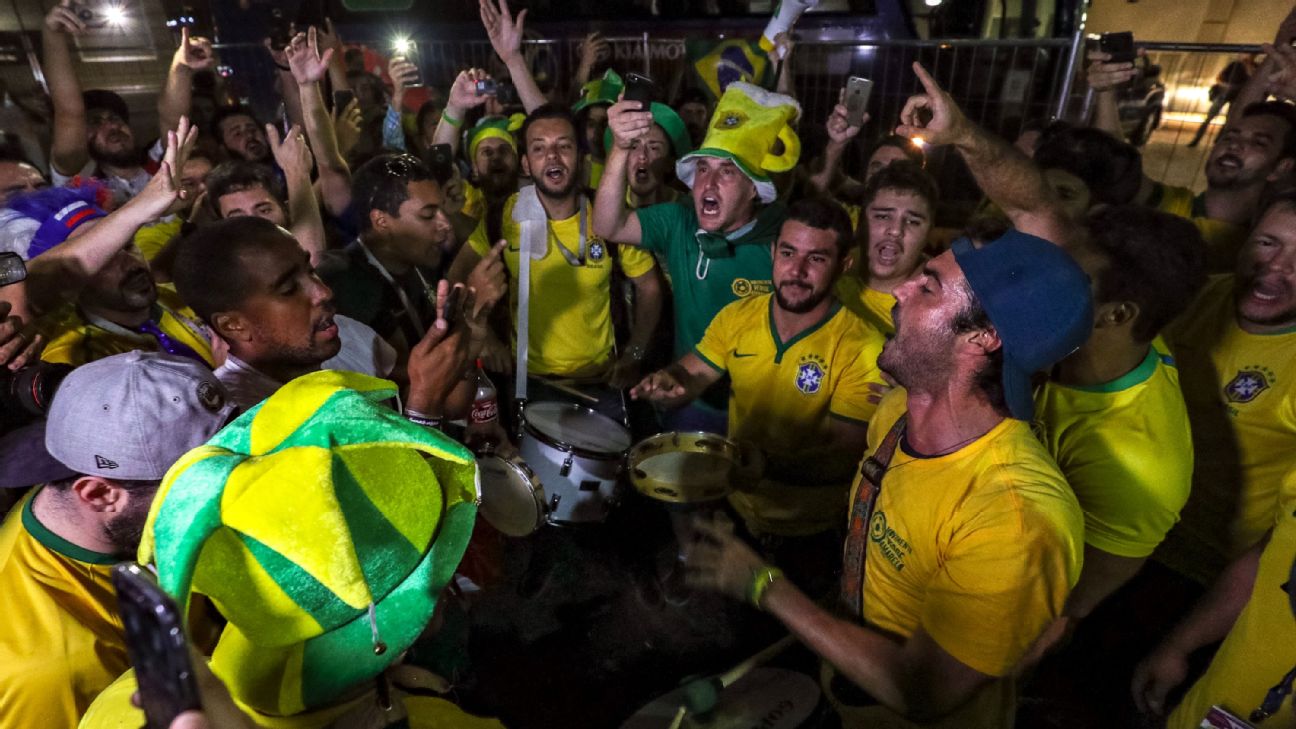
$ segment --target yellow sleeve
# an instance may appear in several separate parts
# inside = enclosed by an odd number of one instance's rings
[[[1051,519],[1028,506],[1002,507],[1013,495],[996,490],[989,501],[951,534],[944,563],[927,588],[920,625],[949,654],[963,664],[991,677],[1007,676],[1016,666],[1049,624],[1060,615],[1071,588],[1068,551]]]
[[[652,254],[636,246],[622,245],[619,248],[619,266],[628,278],[636,278],[650,272],[656,265],[656,261]]]
[[[857,354],[851,360],[832,395],[829,411],[832,416],[847,421],[864,423],[870,420],[877,408],[869,399],[869,384],[884,384],[877,362],[884,341],[882,337],[870,327],[862,325],[855,328],[855,335],[858,339]]]
[[[152,261],[161,250],[180,232],[182,221],[177,217],[174,221],[161,222],[146,226],[140,229],[136,234],[133,241],[146,260]]]
[[[696,345],[694,352],[707,364],[719,372],[727,372],[727,358],[733,347],[733,339],[740,328],[735,325],[735,320],[740,318],[740,308],[747,300],[741,300],[728,304],[716,315],[708,326],[700,342]]]
[[[464,203],[461,213],[470,218],[475,220],[479,220],[484,216],[485,210],[485,203],[484,196],[480,189],[469,183],[465,182],[463,187],[464,191]]]
[[[467,244],[478,256],[483,257],[489,253],[491,246],[487,236],[486,226],[486,222],[483,217],[468,239]]]

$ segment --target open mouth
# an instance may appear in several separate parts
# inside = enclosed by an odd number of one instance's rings
[[[316,324],[314,330],[317,334],[321,334],[326,338],[336,337],[338,332],[337,326],[333,315],[329,314],[320,319]]]
[[[701,212],[705,215],[717,215],[719,212],[720,203],[717,197],[704,195],[701,200]]]
[[[893,265],[897,263],[903,251],[899,245],[891,242],[884,242],[873,249],[873,260],[878,263],[886,265]]]
[[[1258,280],[1253,282],[1249,288],[1248,294],[1252,298],[1263,303],[1268,303],[1280,300],[1285,296],[1289,294],[1288,287],[1277,281]]]
[[[650,171],[645,167],[636,167],[633,172],[633,177],[636,182],[643,183],[650,181]]]
[[[1243,163],[1241,159],[1235,155],[1229,154],[1225,154],[1218,158],[1215,163],[1217,167],[1232,170],[1240,169],[1242,167]]]
[[[566,168],[562,166],[551,166],[544,169],[543,174],[546,179],[551,182],[561,182],[566,178],[567,174]]]

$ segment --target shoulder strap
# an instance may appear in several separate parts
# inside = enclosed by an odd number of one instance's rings
[[[841,600],[853,616],[861,616],[866,549],[869,536],[872,515],[881,491],[883,479],[907,424],[906,412],[893,425],[875,451],[860,463],[859,484],[852,504],[847,536],[843,548],[843,567],[841,581]]]

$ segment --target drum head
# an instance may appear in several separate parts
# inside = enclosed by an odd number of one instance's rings
[[[524,416],[527,426],[546,438],[550,442],[557,445],[565,445],[581,451],[605,454],[620,454],[631,446],[631,434],[622,424],[606,416],[579,405],[556,402],[536,402],[525,405]]]
[[[774,729],[794,729],[811,717],[819,702],[820,690],[816,681],[803,674],[776,668],[761,667],[755,669],[721,692],[714,709],[705,716],[705,721],[686,713],[680,729],[748,729],[753,726]],[[685,705],[685,690],[681,688],[650,702],[622,724],[621,729],[668,729],[680,708]]]
[[[521,464],[492,455],[478,458],[482,496],[479,513],[492,526],[505,535],[519,537],[531,534],[544,522],[542,491],[537,479]]]
[[[653,436],[637,444],[630,452],[630,476],[635,487],[646,496],[663,501],[682,503],[704,502],[723,498],[731,489],[733,475],[737,466],[738,448],[724,437],[700,432],[668,432]]]

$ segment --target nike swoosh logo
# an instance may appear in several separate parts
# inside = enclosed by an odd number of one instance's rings
[[[739,353],[736,351],[732,354],[736,358],[746,358],[756,356],[755,353],[751,353],[747,354]]]

